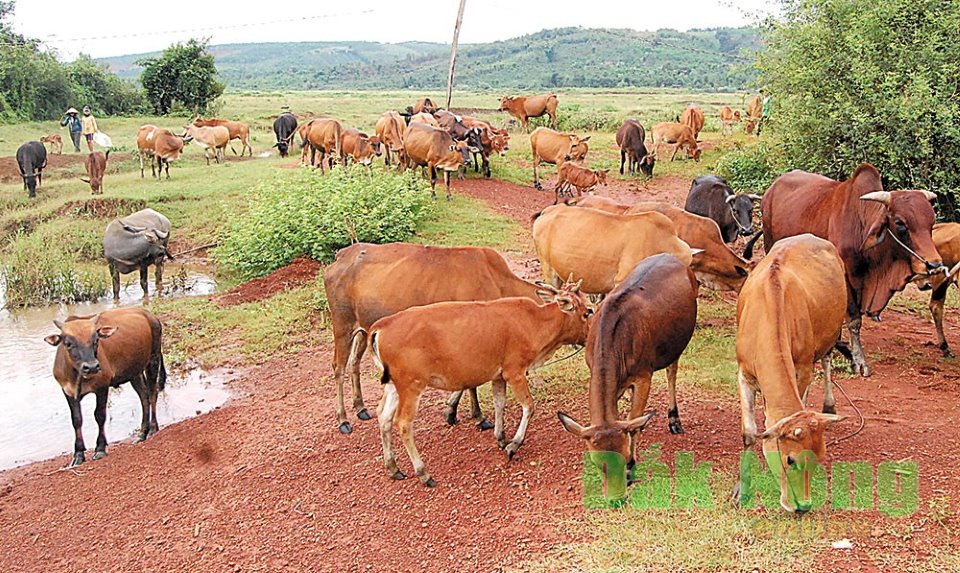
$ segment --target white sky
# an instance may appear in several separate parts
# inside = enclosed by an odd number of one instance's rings
[[[63,59],[70,60],[82,51],[96,57],[158,51],[177,41],[210,36],[212,44],[283,41],[323,41],[364,40],[385,42],[420,41],[450,43],[458,0],[351,0],[344,2],[288,0],[276,4],[243,0],[163,0],[156,2],[137,0],[18,0],[13,20],[15,30],[57,49]],[[644,0],[467,0],[460,43],[477,43],[502,40],[545,29],[570,26],[629,28],[641,30],[706,28],[749,24],[756,12],[773,3],[761,0],[686,0],[659,2]]]

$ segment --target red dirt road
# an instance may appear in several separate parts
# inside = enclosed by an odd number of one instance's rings
[[[163,429],[144,444],[114,444],[105,460],[83,464],[75,471],[56,471],[68,456],[0,473],[0,568],[4,571],[129,571],[134,569],[173,571],[489,571],[539,558],[552,546],[572,541],[560,526],[563,518],[581,514],[579,477],[581,444],[561,430],[553,414],[561,408],[580,418],[587,417],[585,396],[573,402],[539,401],[526,444],[509,463],[489,433],[479,433],[467,419],[451,429],[441,420],[443,394],[428,391],[419,409],[416,440],[439,487],[430,491],[415,480],[390,482],[382,465],[377,422],[354,421],[354,434],[341,436],[335,426],[330,345],[317,339],[297,342],[306,348],[287,359],[278,358],[246,372],[233,388],[246,395],[211,413]],[[868,417],[864,433],[828,449],[829,459],[866,460],[913,459],[920,463],[921,511],[907,520],[892,520],[872,511],[849,517],[864,527],[853,538],[854,550],[823,553],[818,569],[829,571],[841,569],[883,570],[868,554],[891,553],[922,558],[943,541],[942,528],[928,520],[927,501],[959,490],[960,413],[953,406],[960,381],[960,363],[940,359],[927,318],[886,311],[883,324],[865,324],[864,341],[870,355],[879,355],[872,378],[845,380],[843,385]],[[680,388],[680,411],[687,434],[671,437],[661,416],[643,433],[643,443],[661,442],[669,460],[675,450],[690,450],[721,467],[734,468],[740,448],[739,407],[735,399],[723,400]],[[525,225],[532,213],[553,201],[552,195],[505,183],[468,181],[455,186],[455,192],[479,197]],[[653,184],[647,192],[663,200],[681,203],[689,182],[678,180],[669,185]],[[381,393],[367,359],[364,380],[366,405],[373,408]],[[855,428],[856,415],[838,393],[838,410],[851,417],[831,434],[840,437]],[[948,337],[960,348],[960,320],[948,311]],[[69,446],[73,435],[69,428],[51,428],[51,438]],[[900,539],[886,532],[909,525],[919,527],[910,539]],[[625,199],[645,192],[619,182],[614,192]],[[520,414],[511,400],[507,412],[508,431],[514,431]],[[654,393],[650,406],[663,411],[664,396]],[[397,454],[402,469],[410,469],[402,447]],[[187,327],[170,321],[167,329]],[[520,263],[526,275],[536,270]]]

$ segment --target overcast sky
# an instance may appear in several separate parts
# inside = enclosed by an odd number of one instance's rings
[[[154,51],[193,37],[210,37],[213,44],[248,42],[365,40],[385,42],[422,41],[450,43],[458,0],[352,0],[344,2],[289,0],[275,3],[240,0],[202,2],[195,0],[164,0],[155,3],[138,0],[88,0],[84,2],[57,0],[18,0],[13,21],[15,29],[26,36],[41,39],[46,46],[56,48],[63,59],[71,59],[81,52],[97,57]],[[641,30],[702,28],[750,24],[757,11],[772,3],[759,0],[686,0],[659,2],[636,0],[467,0],[460,43],[479,43],[506,39],[548,28],[575,26],[629,28]]]

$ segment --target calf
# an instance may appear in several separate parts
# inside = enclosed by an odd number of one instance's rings
[[[223,126],[202,126],[198,127],[192,124],[184,126],[185,131],[181,137],[188,138],[196,145],[204,150],[204,155],[207,165],[209,165],[211,156],[207,153],[213,151],[213,157],[218,164],[224,162],[224,151],[230,140],[230,133],[227,127]]]
[[[753,220],[754,203],[760,201],[762,196],[754,194],[736,194],[723,178],[712,174],[697,177],[693,181],[685,203],[684,209],[692,213],[715,220],[726,243],[733,243],[739,235],[748,236],[754,233]]]
[[[385,162],[388,167],[392,163],[393,155],[396,155],[398,168],[402,169],[406,162],[404,154],[404,149],[402,135],[405,128],[405,124],[400,114],[394,111],[386,111],[378,120],[375,127],[375,132],[384,147]]]
[[[450,173],[459,171],[462,166],[470,163],[470,150],[465,142],[456,142],[446,131],[420,123],[412,122],[407,127],[403,136],[405,150],[409,167],[420,166],[428,169],[431,183],[432,198],[436,200],[435,186],[438,178],[437,173],[438,169],[442,171],[448,200],[452,199],[450,187]]]
[[[163,262],[165,258],[173,259],[167,248],[171,228],[169,220],[163,215],[151,209],[147,208],[121,219],[117,219],[108,224],[104,233],[103,244],[104,256],[107,260],[112,280],[114,302],[119,302],[120,273],[126,274],[136,270],[140,270],[140,283],[145,300],[148,296],[147,278],[149,265],[155,265],[156,286],[158,293],[162,291]]]
[[[616,134],[616,141],[620,149],[621,161],[619,174],[624,175],[624,164],[629,158],[629,174],[634,177],[637,166],[645,177],[652,178],[655,161],[655,157],[649,153],[644,142],[646,137],[645,129],[640,122],[634,119],[626,119]]]
[[[526,298],[508,298],[485,302],[443,302],[405,310],[377,321],[371,328],[371,347],[375,363],[383,372],[384,393],[377,410],[380,426],[385,466],[392,479],[402,480],[406,477],[397,466],[392,447],[392,430],[394,419],[418,477],[424,485],[432,488],[435,484],[419,454],[414,440],[413,421],[421,394],[428,387],[451,391],[475,388],[492,379],[495,408],[494,435],[510,459],[524,442],[528,425],[533,413],[533,401],[526,376],[527,371],[543,364],[564,344],[582,344],[586,338],[587,320],[591,312],[577,285],[565,285],[563,289],[542,290],[543,306]],[[507,383],[522,406],[522,419],[512,440],[505,441],[503,417]],[[464,349],[469,349],[470,360],[464,360]]]
[[[60,332],[44,338],[47,343],[57,348],[53,369],[53,374],[67,400],[75,433],[74,453],[69,467],[81,464],[85,461],[85,446],[82,433],[82,414],[79,401],[86,395],[92,393],[96,395],[95,417],[99,429],[93,461],[106,456],[107,439],[105,433],[107,401],[109,389],[130,382],[141,400],[142,419],[137,441],[143,441],[151,434],[158,431],[156,404],[159,393],[164,390],[166,378],[162,352],[162,325],[156,317],[141,307],[109,310],[90,316],[70,316],[64,322],[54,321]]]
[[[280,157],[287,157],[290,145],[295,137],[298,123],[296,118],[292,113],[286,112],[277,117],[273,124],[273,128],[277,141],[274,145],[278,150]]]
[[[703,113],[697,105],[691,104],[685,108],[680,117],[680,123],[689,127],[695,140],[696,140],[705,123],[705,118]]]
[[[734,124],[741,122],[741,112],[738,110],[734,111],[728,106],[724,106],[720,111],[720,119],[722,128],[721,132],[721,136],[725,138],[728,134],[732,136],[734,129]]]
[[[583,138],[571,133],[560,133],[545,127],[538,127],[530,136],[533,159],[534,188],[542,190],[538,174],[538,168],[541,162],[553,164],[559,166],[568,161],[583,161],[588,151],[588,143],[590,136]]]
[[[557,414],[565,430],[583,439],[588,451],[614,452],[622,456],[630,469],[634,466],[636,436],[656,413],[644,413],[653,376],[656,371],[667,369],[669,431],[674,434],[683,433],[676,400],[676,379],[679,358],[688,345],[696,326],[698,286],[692,272],[685,264],[669,254],[660,254],[648,258],[639,263],[619,286],[607,295],[591,324],[586,346],[586,360],[590,368],[589,399],[590,425],[585,427],[563,412]],[[631,390],[631,408],[628,420],[620,421],[617,403],[627,390]],[[616,489],[625,493],[626,475],[608,475],[604,476],[608,491]]]
[[[40,142],[45,144],[49,143],[51,147],[51,151],[58,155],[62,154],[62,137],[58,134],[53,134],[44,136],[39,139]]]
[[[141,178],[144,178],[144,158],[149,156],[152,174],[159,181],[165,167],[168,181],[170,179],[169,170],[169,164],[181,156],[185,143],[190,142],[190,138],[176,135],[165,129],[161,129],[156,126],[148,124],[140,127],[137,136],[137,142],[141,171]]]
[[[107,150],[106,154],[100,151],[96,151],[89,154],[85,161],[85,167],[88,177],[85,179],[81,177],[81,180],[90,185],[92,194],[98,194],[102,193],[103,181],[106,165],[111,150]]]
[[[836,343],[846,315],[847,295],[843,263],[836,248],[829,242],[809,234],[779,240],[747,279],[738,299],[736,349],[744,449],[752,448],[757,439],[755,400],[758,390],[764,396],[765,430],[759,437],[769,469],[779,478],[781,490],[780,503],[786,511],[804,513],[812,507],[808,476],[804,476],[814,463],[823,464],[825,457],[824,430],[827,425],[842,419],[836,415],[830,373],[830,354]],[[806,395],[813,378],[814,363],[820,360],[825,374],[823,415],[805,408]],[[735,501],[740,499],[740,483],[734,490]]]
[[[938,341],[938,346],[945,357],[953,357],[944,333],[943,324],[945,298],[950,285],[956,282],[956,278],[960,270],[960,223],[941,223],[933,225],[932,234],[932,239],[944,265],[951,269],[944,275],[938,274],[933,276],[931,280],[932,291],[929,306],[935,325]]]
[[[374,158],[381,155],[381,146],[379,138],[375,136],[372,138],[366,134],[356,129],[347,129],[342,132],[342,140],[343,152],[345,159],[351,158],[357,163],[366,166],[371,166]]]
[[[228,142],[238,138],[242,144],[240,156],[244,155],[245,150],[249,150],[249,156],[253,155],[252,148],[249,143],[249,127],[246,123],[216,118],[206,119],[197,116],[193,123],[194,126],[201,127],[214,127],[218,126],[227,127],[229,134]]]
[[[502,96],[499,111],[505,111],[514,117],[520,120],[524,130],[528,130],[528,120],[533,117],[540,117],[546,114],[551,118],[551,124],[553,128],[557,128],[557,115],[558,99],[554,94],[550,93],[531,97],[518,97]]]
[[[37,141],[28,141],[18,148],[16,154],[16,159],[19,171],[24,183],[24,189],[28,191],[28,195],[31,199],[36,197],[36,190],[42,183],[42,170],[46,167],[47,161],[47,156],[46,149],[43,144]]]
[[[307,148],[310,152],[310,165],[315,167],[319,164],[322,173],[325,173],[325,159],[328,167],[332,168],[334,164],[334,158],[338,158],[341,165],[345,163],[345,156],[342,143],[343,126],[337,119],[321,118],[312,120],[305,125],[302,135],[304,139],[304,158]],[[319,159],[316,158],[319,153]]]
[[[572,187],[576,189],[578,197],[582,197],[583,191],[587,191],[592,189],[599,185],[606,186],[606,176],[609,171],[608,169],[600,170],[592,170],[581,166],[572,162],[564,162],[559,166],[557,183],[555,187],[555,204],[557,203],[566,190],[572,198],[573,194],[569,187]]]
[[[692,157],[695,161],[699,162],[701,153],[692,130],[686,125],[679,123],[663,122],[654,125],[652,129],[653,153],[656,158],[659,158],[659,151],[661,144],[670,144],[674,146],[670,161],[674,161],[676,155],[679,149],[683,148],[688,155]]]

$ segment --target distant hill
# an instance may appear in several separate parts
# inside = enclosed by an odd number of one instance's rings
[[[532,89],[575,87],[674,87],[711,90],[744,89],[754,77],[750,54],[760,48],[758,33],[753,28],[723,28],[682,32],[667,30],[649,32],[621,29],[564,28],[548,30],[495,43],[462,45],[457,60],[457,87],[480,90],[501,88]],[[412,42],[393,44],[370,42],[300,42],[288,43],[232,44],[211,46],[221,78],[232,89],[288,89],[413,88],[432,89],[445,87],[450,46],[442,44]],[[123,78],[139,79],[140,70],[135,61],[158,54],[139,54],[100,59]]]

